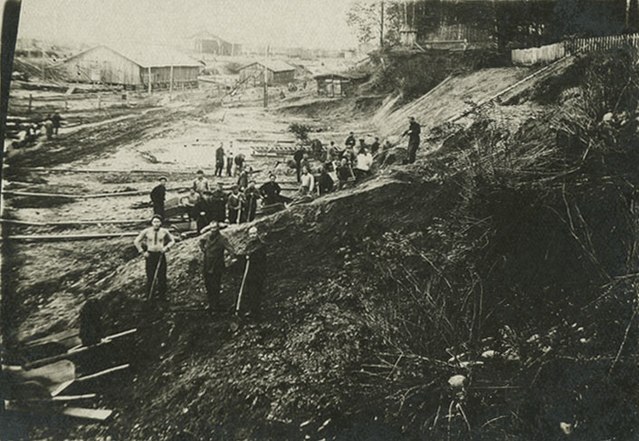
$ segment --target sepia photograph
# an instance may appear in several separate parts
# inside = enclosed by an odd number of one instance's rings
[[[2,0],[0,135],[3,141],[0,190],[0,441],[634,441],[639,433],[639,0]]]

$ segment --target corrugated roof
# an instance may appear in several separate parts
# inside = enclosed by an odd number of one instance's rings
[[[174,49],[166,47],[149,45],[149,46],[126,44],[116,45],[112,46],[103,45],[92,48],[70,57],[67,61],[98,48],[103,47],[116,53],[128,59],[144,68],[153,67],[166,67],[170,66],[191,67],[201,67],[203,63],[193,58]]]
[[[270,60],[268,61],[263,61],[253,62],[241,68],[244,69],[253,65],[258,64],[265,67],[269,70],[276,72],[280,72],[296,70],[294,69],[296,68],[280,60]]]

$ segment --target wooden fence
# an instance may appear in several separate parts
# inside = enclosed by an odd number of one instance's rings
[[[627,47],[639,48],[639,34],[626,34],[600,37],[582,38],[576,38],[553,44],[535,48],[511,50],[511,59],[513,64],[528,66],[538,64],[547,64],[568,55],[580,53],[602,51],[616,48]]]

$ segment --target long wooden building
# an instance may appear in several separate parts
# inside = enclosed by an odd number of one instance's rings
[[[148,89],[150,84],[151,89],[169,88],[172,82],[174,88],[193,88],[198,86],[197,76],[205,64],[173,49],[162,47],[152,46],[146,47],[129,45],[115,49],[107,46],[102,45],[84,51],[69,58],[62,63],[69,81],[118,85],[133,89]]]

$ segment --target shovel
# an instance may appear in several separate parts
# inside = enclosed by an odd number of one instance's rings
[[[236,304],[236,310],[235,312],[236,320],[231,322],[230,327],[233,332],[237,331],[239,327],[239,312],[240,310],[243,291],[250,264],[250,259],[247,255],[246,265],[241,284]]]

